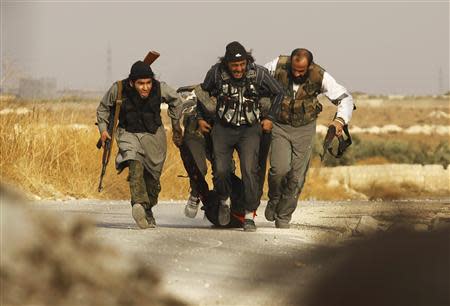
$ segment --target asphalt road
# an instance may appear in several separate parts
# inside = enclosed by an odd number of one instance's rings
[[[160,203],[154,210],[158,228],[144,230],[138,229],[131,216],[131,210],[128,202],[114,201],[80,200],[82,201],[42,202],[40,206],[61,213],[65,218],[80,215],[96,219],[98,237],[127,253],[136,254],[161,273],[164,288],[194,305],[289,305],[289,299],[291,295],[301,296],[302,291],[308,290],[307,285],[334,259],[333,246],[349,238],[348,229],[366,211],[373,212],[374,208],[384,203],[346,202],[339,205],[324,202],[304,206],[302,217],[294,218],[298,225],[288,230],[281,230],[274,228],[273,224],[265,221],[263,216],[264,206],[259,208],[256,222],[259,229],[254,233],[247,233],[239,229],[221,229],[213,228],[200,211],[195,219],[187,219],[183,213],[183,203]],[[432,213],[441,212],[449,213],[449,203],[444,201],[430,204]],[[424,207],[419,203],[402,203],[408,207]],[[336,211],[337,207],[341,207],[341,211]],[[331,219],[338,221],[329,223]]]

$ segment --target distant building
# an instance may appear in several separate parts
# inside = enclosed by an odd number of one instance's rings
[[[51,99],[57,97],[57,88],[56,79],[52,78],[44,78],[38,79],[28,78],[20,79],[19,84],[18,97],[26,99]]]

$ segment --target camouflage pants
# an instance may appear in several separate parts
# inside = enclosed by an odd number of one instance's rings
[[[139,203],[143,205],[145,209],[150,209],[157,204],[158,200],[158,196],[161,190],[161,186],[159,180],[155,179],[144,167],[140,161],[134,160],[129,160],[129,176],[128,178],[131,196],[131,205],[134,205],[135,203]]]

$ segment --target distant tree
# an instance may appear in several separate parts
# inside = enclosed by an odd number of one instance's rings
[[[2,93],[7,87],[18,87],[19,79],[23,77],[24,77],[24,72],[20,69],[20,65],[16,62],[18,61],[5,57],[2,57],[2,62],[0,74],[0,88]]]

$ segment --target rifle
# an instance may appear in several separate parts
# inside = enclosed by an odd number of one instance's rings
[[[320,156],[321,158],[321,162],[323,162],[325,155],[327,151],[334,157],[336,158],[340,158],[348,147],[352,144],[352,140],[350,134],[348,130],[348,126],[347,124],[343,126],[343,129],[344,133],[347,137],[347,139],[346,139],[341,135],[337,137],[339,142],[338,148],[336,153],[333,152],[331,145],[333,140],[336,135],[336,128],[333,124],[328,127],[327,133],[324,140],[323,147],[323,152]]]
[[[348,137],[346,139],[341,135],[337,137],[339,142],[338,149],[336,153],[333,152],[331,146],[333,140],[336,134],[336,129],[334,125],[330,125],[328,128],[327,133],[324,140],[323,147],[323,152],[320,156],[321,158],[321,162],[323,162],[325,155],[327,151],[335,158],[340,158],[348,147],[352,144],[352,140],[348,128],[348,124],[345,124],[343,127],[344,134]],[[340,104],[342,99],[343,99],[349,96],[345,93],[341,95],[341,96],[334,100],[329,100],[336,106]],[[353,110],[356,110],[356,106],[353,104]],[[337,112],[334,116],[333,120],[337,117]]]
[[[117,128],[120,110],[122,102],[122,81],[117,81],[118,89],[118,95],[115,103],[114,112],[111,112],[110,114],[107,131],[111,138],[112,139],[106,139],[102,157],[102,168],[98,188],[98,192],[101,192],[103,188],[102,181],[103,183],[103,178],[106,172],[106,168],[109,162],[110,157]],[[99,150],[102,146],[102,142],[100,138],[96,145]]]
[[[177,93],[187,92],[191,92],[199,85],[186,85],[188,86],[183,86],[178,88],[177,91]]]
[[[102,167],[101,174],[99,179],[98,192],[101,192],[103,189],[103,178],[106,172],[106,168],[109,162],[113,145],[114,140],[117,129],[120,110],[122,102],[122,81],[117,81],[118,89],[118,94],[117,98],[115,102],[114,111],[110,113],[107,131],[111,138],[112,139],[106,139],[104,148],[102,156]],[[142,61],[150,66],[160,55],[157,51],[150,51]],[[96,144],[96,148],[101,149],[102,145],[101,136]]]
[[[143,61],[145,63],[149,65],[151,65],[160,55],[161,54],[155,51],[150,51],[146,56]]]

